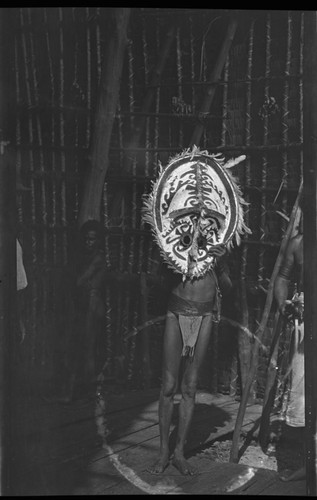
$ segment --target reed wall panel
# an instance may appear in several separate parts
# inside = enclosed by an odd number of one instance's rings
[[[289,217],[297,193],[302,169],[302,15],[300,11],[238,11],[238,27],[219,81],[213,82],[215,93],[209,112],[199,112],[226,32],[230,10],[132,8],[118,102],[112,133],[108,168],[101,203],[100,215],[106,231],[105,246],[108,261],[115,269],[132,274],[155,272],[155,246],[147,228],[142,228],[140,213],[143,193],[148,191],[157,174],[159,163],[166,164],[170,156],[187,148],[197,122],[205,125],[200,147],[230,157],[246,153],[247,160],[233,168],[249,206],[246,219],[253,233],[229,256],[232,275],[237,291],[241,279],[246,279],[250,330],[254,332],[261,315],[266,288],[287,223],[278,211]],[[52,374],[56,352],[60,352],[60,340],[69,327],[67,297],[59,292],[75,247],[78,215],[88,172],[90,148],[94,130],[94,114],[98,96],[103,57],[112,33],[112,8],[90,7],[13,8],[14,58],[12,62],[13,108],[15,127],[12,141],[16,154],[16,165],[22,182],[28,189],[19,196],[19,232],[23,246],[29,282],[26,298],[27,336],[20,347],[25,364]],[[132,335],[141,327],[141,296],[137,285],[133,288],[109,284],[107,327],[105,332],[104,353],[108,371],[132,386],[142,385],[139,334]],[[237,329],[229,329],[220,324],[218,370],[219,390],[229,391],[232,356],[222,342],[226,336],[238,337]],[[159,383],[163,318],[151,329],[151,361],[153,368],[153,385]],[[166,38],[171,29],[173,37],[159,81],[151,87]],[[257,394],[261,395],[268,352],[264,348],[260,357]],[[118,190],[123,188],[124,193],[119,212],[112,214],[110,208]],[[202,385],[211,385],[211,373],[205,370]],[[141,120],[142,130],[132,144],[136,126]],[[150,93],[151,105],[145,109],[145,99]],[[270,343],[270,326],[265,343]],[[238,320],[236,309],[230,312]]]

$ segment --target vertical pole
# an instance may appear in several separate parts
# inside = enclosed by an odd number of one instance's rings
[[[142,382],[145,389],[151,387],[151,380],[152,374],[151,370],[150,347],[150,341],[149,337],[150,333],[150,329],[148,327],[142,330],[142,358],[143,378]],[[147,322],[148,318],[147,310],[148,298],[149,291],[148,288],[148,284],[146,280],[146,275],[143,271],[140,276],[141,282],[141,321],[143,324]]]
[[[10,361],[10,340],[14,334],[14,310],[16,294],[16,244],[14,230],[15,184],[15,165],[8,161],[8,141],[9,79],[10,61],[8,57],[10,50],[8,37],[10,12],[10,8],[2,8],[0,12],[0,492],[1,496],[9,494],[9,469],[10,457],[9,452],[11,444],[10,440],[11,434],[11,403],[9,397],[11,392]]]
[[[303,139],[304,149],[303,160],[304,204],[303,208],[304,220],[304,273],[305,307],[304,317],[305,331],[305,399],[306,487],[307,495],[316,497],[317,491],[317,444],[316,440],[317,422],[316,408],[317,404],[317,272],[317,233],[316,222],[317,200],[317,79],[317,11],[306,11],[304,15],[304,38],[303,97]]]
[[[128,40],[127,35],[131,8],[114,8],[113,29],[112,33],[106,48],[101,74],[100,89],[96,111],[95,128],[92,144],[90,159],[91,163],[91,168],[86,183],[78,219],[78,225],[81,226],[87,219],[100,219],[100,214],[104,180],[109,164],[109,148],[117,103],[118,102],[121,77],[126,47]]]
[[[202,116],[206,113],[210,113],[209,112],[216,90],[218,81],[220,78],[236,32],[238,23],[235,11],[231,15],[226,34],[215,65],[209,78],[212,83],[207,88],[206,94],[201,107],[200,112]],[[205,124],[200,121],[196,126],[192,134],[189,145],[191,146],[195,145],[198,147],[205,128]]]

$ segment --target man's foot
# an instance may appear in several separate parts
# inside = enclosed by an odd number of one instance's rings
[[[196,475],[198,474],[198,470],[196,468],[189,464],[189,462],[181,455],[175,455],[175,453],[172,459],[172,464],[178,469],[181,474],[186,475]]]
[[[283,481],[293,481],[305,479],[306,475],[306,470],[304,466],[291,473],[289,476],[280,476],[280,479]]]
[[[146,469],[146,471],[152,474],[159,474],[163,472],[167,467],[169,464],[169,457],[164,455],[165,456],[160,456],[157,461]]]

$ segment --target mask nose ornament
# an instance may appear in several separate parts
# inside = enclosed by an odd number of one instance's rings
[[[205,237],[201,235],[197,238],[197,242],[198,248],[203,249],[207,248],[206,247],[207,241]]]

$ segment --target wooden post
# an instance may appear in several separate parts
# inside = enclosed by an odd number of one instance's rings
[[[252,345],[250,341],[250,338],[246,336],[243,329],[239,329],[238,336],[238,353],[240,366],[241,386],[241,394],[243,394],[244,389],[246,382],[249,369],[251,355]],[[242,250],[242,268],[239,283],[240,315],[240,321],[242,326],[249,329],[249,313],[247,297],[246,276],[244,272],[245,270],[246,264],[243,260],[246,256],[246,251],[247,249],[246,244]]]
[[[210,80],[212,83],[212,85],[208,86],[206,95],[200,110],[200,113],[203,117],[204,113],[209,113],[210,107],[213,100],[216,89],[217,82],[220,78],[237,28],[237,21],[236,16],[237,15],[233,14],[230,20],[225,38],[223,43],[217,60],[212,72],[210,76]],[[199,146],[200,141],[205,127],[205,125],[201,120],[195,128],[191,137],[190,146],[194,145]]]
[[[303,212],[304,216],[304,273],[305,307],[304,315],[305,333],[305,422],[306,440],[306,483],[307,495],[312,496],[317,495],[317,403],[317,272],[317,231],[316,224],[317,202],[317,76],[317,11],[309,11],[304,13],[304,59],[303,82],[303,108],[304,118],[303,122],[304,152],[303,158],[304,196]]]
[[[180,14],[172,21],[172,23],[165,36],[156,66],[152,74],[150,83],[144,98],[141,109],[141,115],[136,121],[133,132],[128,144],[126,155],[122,171],[117,174],[122,175],[128,174],[135,155],[134,148],[138,147],[141,138],[144,131],[146,120],[146,115],[150,110],[165,67],[172,47],[175,42],[175,37],[177,25],[180,21]],[[123,184],[117,191],[110,210],[111,217],[115,217],[119,212],[121,204],[127,189]]]
[[[270,416],[274,399],[274,395],[277,372],[278,353],[280,338],[284,326],[283,317],[277,310],[274,320],[272,341],[266,377],[266,384],[264,393],[259,435],[259,443],[266,452],[269,442]]]
[[[98,104],[96,111],[95,125],[91,156],[91,168],[84,192],[78,219],[79,228],[87,219],[100,219],[100,207],[103,191],[104,181],[108,166],[108,158],[109,148],[119,92],[124,56],[127,40],[127,30],[131,8],[115,8],[114,15],[113,32],[107,47],[101,74],[100,89]]]
[[[9,82],[10,72],[10,43],[13,44],[9,31],[10,8],[2,8],[0,12],[0,495],[6,495],[10,494],[10,451],[12,446],[11,439],[11,410],[12,402],[11,371],[10,357],[14,326],[16,295],[16,242],[14,228],[15,203],[16,199],[15,190],[15,164],[9,161],[8,146],[8,127],[10,86]]]

